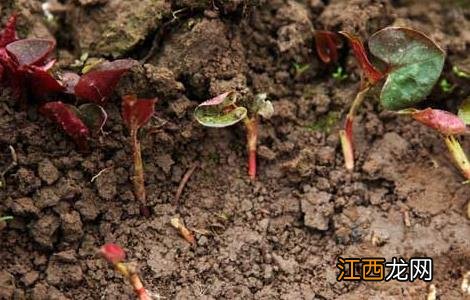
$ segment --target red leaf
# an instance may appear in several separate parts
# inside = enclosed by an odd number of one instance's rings
[[[340,48],[341,42],[337,34],[333,32],[320,30],[316,30],[314,35],[315,37],[315,42],[317,54],[324,63],[327,64],[331,62],[336,62],[338,59],[338,53],[337,48]]]
[[[40,108],[40,112],[48,118],[54,122],[60,125],[63,130],[71,137],[82,150],[86,148],[87,143],[87,139],[89,136],[89,130],[82,120],[77,116],[73,109],[72,109],[62,102],[57,101],[55,102],[49,102],[45,104]]]
[[[1,34],[0,35],[0,48],[2,48],[11,43],[17,40],[16,29],[17,14],[15,13],[10,16],[10,17],[7,22],[5,28]]]
[[[29,83],[30,88],[32,93],[38,97],[43,97],[50,94],[62,92],[65,88],[49,73],[45,71],[40,67],[32,66],[27,66],[27,70]]]
[[[339,32],[348,39],[355,56],[362,71],[365,76],[369,81],[372,85],[381,80],[384,74],[375,68],[371,63],[368,58],[366,51],[362,42],[358,37],[346,32]]]
[[[457,116],[449,112],[437,109],[425,108],[427,109],[417,111],[412,113],[412,117],[416,120],[425,125],[436,130],[441,133],[445,135],[450,135],[461,134],[466,132],[466,126],[464,122]]]
[[[99,253],[109,262],[114,265],[115,264],[124,261],[126,255],[124,251],[121,247],[117,245],[112,243],[109,243],[104,245],[100,248]]]
[[[122,117],[126,125],[131,131],[136,130],[140,128],[148,122],[155,112],[154,107],[157,100],[156,98],[152,99],[139,99],[134,95],[128,95],[122,97]]]
[[[101,64],[82,76],[74,88],[76,96],[89,101],[104,105],[106,101],[111,95],[119,81],[122,75],[135,65],[137,63],[135,60],[127,59],[118,60]]]
[[[14,57],[20,66],[27,65],[31,65],[40,64],[44,63],[51,53],[55,47],[56,43],[54,40],[42,39],[22,39],[11,43],[6,46],[6,49],[10,55]]]

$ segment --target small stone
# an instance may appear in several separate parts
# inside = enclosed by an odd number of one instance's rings
[[[99,176],[98,176],[94,182],[97,190],[100,197],[106,200],[112,200],[117,194],[117,186],[116,188],[117,182],[117,181],[115,173],[112,169]]]
[[[317,156],[318,163],[321,165],[333,164],[335,160],[335,154],[336,152],[334,148],[332,147],[326,146],[318,149],[316,154]]]
[[[24,198],[19,198],[14,200],[11,205],[12,212],[16,215],[21,216],[25,216],[30,215],[37,216],[39,212],[38,208],[35,206],[32,199],[28,197],[22,197]]]
[[[331,194],[324,192],[320,192],[313,190],[303,196],[305,197],[301,199],[301,209],[304,214],[304,222],[305,226],[318,230],[327,230],[329,225],[329,217],[333,214],[334,210],[334,204],[330,202]]]
[[[31,230],[31,233],[35,241],[42,246],[48,248],[52,248],[53,244],[57,238],[55,234],[60,225],[60,221],[58,217],[54,215],[50,214],[51,215],[46,215],[38,220],[33,226]]]
[[[292,275],[296,273],[299,267],[297,262],[293,259],[286,259],[274,253],[272,254],[274,262],[278,265],[281,270],[286,273]]]
[[[9,273],[5,271],[0,271],[0,299],[12,299],[13,294],[15,290],[15,286],[14,277]]]
[[[56,167],[54,165],[49,159],[45,159],[38,164],[38,174],[41,179],[49,185],[53,183],[59,178],[60,174]]]
[[[170,102],[169,106],[171,111],[178,117],[176,118],[183,118],[186,112],[191,106],[191,101],[189,100],[184,96],[174,101]]]
[[[172,158],[171,155],[167,154],[163,154],[165,155],[156,156],[158,157],[155,159],[156,164],[163,170],[165,174],[169,174],[171,170],[171,166],[175,163]]]
[[[40,209],[42,209],[56,205],[60,200],[59,196],[56,193],[54,188],[50,187],[45,187],[38,191],[33,197],[35,206],[39,208]]]
[[[39,273],[38,272],[33,270],[25,274],[22,279],[23,284],[28,287],[32,285],[36,282],[39,277]]]
[[[71,249],[71,250],[62,251],[58,253],[54,253],[52,257],[58,261],[68,263],[73,263],[77,262],[76,254],[75,250]]]
[[[65,287],[74,287],[79,285],[83,279],[83,272],[79,264],[74,263],[70,264],[61,262],[60,260],[53,256],[46,270],[46,280],[49,284],[60,287],[62,286]]]
[[[83,234],[81,218],[80,220],[80,214],[76,211],[72,211],[72,212],[61,215],[61,225],[64,238],[67,241],[72,242],[80,240]]]

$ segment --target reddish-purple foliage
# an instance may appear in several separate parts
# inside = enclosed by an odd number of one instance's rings
[[[15,28],[16,22],[16,15],[12,15],[0,37],[0,84],[11,88],[15,97],[20,98],[27,89],[35,96],[42,97],[46,95],[63,91],[63,87],[48,71],[53,65],[55,61],[50,59],[50,55],[53,51],[55,47],[55,41],[44,39],[27,39],[17,40]]]
[[[457,116],[449,112],[437,109],[425,108],[427,109],[417,111],[412,113],[412,117],[416,120],[425,125],[436,130],[441,133],[445,135],[451,135],[462,134],[466,132],[466,126],[464,122]]]
[[[154,114],[155,110],[154,109],[157,98],[149,99],[139,99],[134,95],[128,95],[122,97],[122,117],[127,127],[131,130],[137,130],[147,123]]]
[[[99,253],[110,263],[114,265],[115,264],[121,262],[125,260],[126,255],[123,249],[118,245],[111,243],[107,243],[100,248]]]
[[[316,51],[321,60],[326,64],[338,61],[338,51],[337,49],[341,46],[341,42],[337,34],[333,32],[321,30],[316,30],[314,34],[315,40]]]
[[[49,102],[40,107],[40,112],[48,118],[54,122],[60,125],[63,130],[72,138],[81,150],[87,149],[87,140],[90,135],[90,131],[84,122],[79,117],[74,109],[60,101],[55,102]]]
[[[135,65],[137,64],[137,61],[130,59],[124,59],[103,63],[97,66],[82,76],[74,88],[74,92],[77,97],[89,101],[102,105],[104,105],[114,90],[122,75]]]

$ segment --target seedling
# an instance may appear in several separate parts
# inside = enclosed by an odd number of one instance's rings
[[[242,121],[245,125],[247,140],[248,162],[248,172],[249,176],[253,181],[256,177],[256,170],[257,166],[256,159],[256,153],[258,134],[258,129],[259,115],[268,120],[272,115],[274,110],[271,102],[267,99],[267,94],[258,94],[255,98],[251,105],[247,105],[248,108],[236,105],[237,97],[236,92],[226,92],[202,103],[196,108],[194,114],[197,121],[204,126],[218,128],[228,127]]]
[[[48,102],[41,106],[39,110],[42,114],[54,122],[60,125],[64,132],[72,138],[79,148],[81,150],[86,150],[88,147],[88,139],[90,135],[100,133],[107,119],[107,114],[102,107],[93,103],[88,103],[77,107],[58,101],[53,102]]]
[[[368,43],[371,54],[383,64],[381,68],[374,66],[370,61],[366,51],[360,39],[346,32],[341,32],[349,41],[362,72],[359,92],[353,102],[345,121],[344,129],[340,131],[340,138],[342,145],[346,168],[350,170],[354,168],[353,139],[353,121],[357,110],[367,93],[372,87],[377,85],[385,79],[380,95],[380,103],[387,109],[411,116],[418,121],[436,130],[442,134],[454,159],[466,178],[470,178],[470,166],[457,140],[454,136],[466,132],[465,123],[456,116],[448,112],[428,108],[420,111],[412,107],[428,96],[439,77],[443,69],[445,54],[443,50],[425,35],[415,30],[398,27],[387,27],[377,32],[371,36]]]
[[[134,171],[133,181],[134,187],[134,192],[137,199],[141,204],[141,213],[145,216],[149,216],[150,213],[146,205],[146,196],[144,174],[140,143],[138,137],[138,130],[145,125],[150,119],[154,115],[155,109],[156,98],[152,99],[139,99],[134,95],[127,95],[122,98],[122,117],[124,122],[130,131],[131,141],[133,149]]]
[[[195,237],[194,236],[192,232],[181,222],[179,218],[175,217],[170,220],[170,224],[175,228],[186,241],[192,245],[195,245],[196,243]]]
[[[25,95],[23,91],[27,91],[37,97],[43,97],[48,94],[60,92],[64,90],[63,86],[48,72],[56,62],[50,56],[54,49],[56,44],[54,40],[42,39],[22,39],[18,40],[15,28],[17,17],[14,13],[9,19],[4,30],[0,35],[0,84],[11,88],[14,96],[24,102]]]
[[[130,283],[133,288],[138,300],[151,300],[149,293],[144,287],[142,282],[137,272],[135,267],[125,263],[124,262],[126,255],[123,249],[119,246],[115,244],[109,243],[104,245],[100,248],[99,253],[104,259],[114,266],[115,270],[122,274],[122,275],[128,279]]]

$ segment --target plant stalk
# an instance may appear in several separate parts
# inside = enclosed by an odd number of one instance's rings
[[[128,279],[134,290],[137,296],[137,299],[142,300],[151,300],[151,299],[147,291],[144,287],[140,278],[136,271],[132,268],[129,268],[125,263],[119,262],[115,264],[115,269],[125,277]]]
[[[444,139],[450,154],[451,154],[455,163],[458,167],[465,178],[465,179],[470,180],[470,163],[458,140],[453,136],[446,136]]]
[[[346,169],[353,170],[354,166],[354,155],[353,132],[353,122],[356,115],[358,109],[364,100],[366,94],[369,90],[371,86],[366,84],[358,93],[355,98],[346,117],[344,125],[344,129],[339,132],[345,164]]]
[[[248,159],[248,173],[251,180],[256,180],[256,174],[257,164],[256,160],[257,152],[258,127],[258,117],[248,118],[248,117],[244,119],[244,123],[246,128],[247,143]]]
[[[140,143],[137,136],[138,130],[131,130],[131,134],[133,149],[134,171],[133,181],[134,187],[134,191],[136,198],[141,204],[141,208],[140,209],[143,216],[149,217],[150,213],[146,204],[146,195],[145,186],[143,165],[141,153],[141,148]]]

